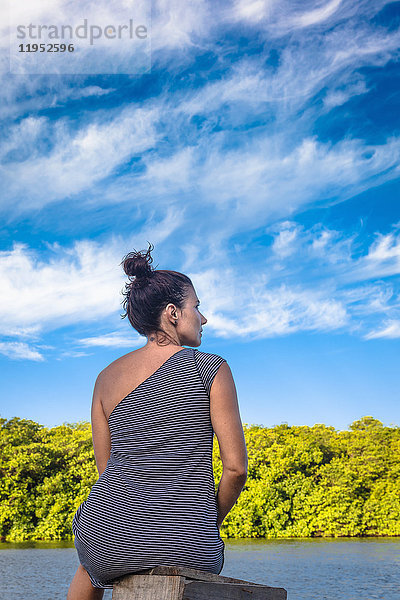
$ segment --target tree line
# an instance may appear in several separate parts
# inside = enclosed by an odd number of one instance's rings
[[[312,427],[283,424],[271,427],[243,424],[248,454],[248,477],[240,497],[221,527],[221,536],[231,538],[260,538],[367,536],[400,536],[400,427],[387,427],[369,415],[350,424],[349,430],[339,431],[329,425],[317,424]],[[0,537],[2,541],[46,540],[72,540],[71,522],[77,507],[88,495],[98,476],[93,453],[90,423],[84,422],[47,428],[29,419],[0,419]],[[216,489],[222,470],[217,440],[214,436],[213,461]]]

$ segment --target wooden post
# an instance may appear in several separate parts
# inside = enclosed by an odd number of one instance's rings
[[[120,579],[114,584],[112,600],[245,600],[287,600],[287,593],[285,589],[272,587],[242,580],[216,575],[205,571],[176,567],[160,566],[130,574]]]

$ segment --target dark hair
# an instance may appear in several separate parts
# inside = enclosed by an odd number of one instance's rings
[[[128,276],[130,281],[126,284],[122,293],[124,297],[123,304],[124,312],[122,319],[127,316],[133,328],[140,334],[146,336],[153,332],[160,332],[164,338],[170,336],[160,327],[160,316],[168,303],[172,303],[178,308],[182,309],[188,295],[189,290],[193,285],[189,277],[179,272],[167,270],[157,270],[150,266],[153,261],[150,253],[155,247],[149,242],[149,247],[147,251],[132,251],[124,257],[121,263],[125,272]]]

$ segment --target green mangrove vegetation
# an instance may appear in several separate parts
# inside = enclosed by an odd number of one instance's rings
[[[387,427],[373,417],[367,416],[355,421],[346,432],[321,424],[311,427],[282,424],[271,428],[254,425],[244,425],[249,461],[247,482],[236,504],[220,528],[222,537],[267,537],[271,538],[333,536],[400,536],[400,430],[398,426]],[[74,512],[88,494],[97,477],[89,423],[67,424],[49,429],[29,420],[15,418],[8,420],[0,418],[0,534],[2,541],[51,540],[72,540],[71,522]],[[222,472],[217,441],[214,436],[214,468],[216,487]]]

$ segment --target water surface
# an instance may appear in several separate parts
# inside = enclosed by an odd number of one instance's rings
[[[221,575],[234,577],[278,587],[284,587],[288,592],[288,600],[400,600],[400,537],[388,538],[293,539],[275,540],[254,539],[226,540],[225,564]],[[78,565],[78,558],[72,543],[43,543],[0,544],[0,598],[6,600],[65,600],[69,584]],[[104,594],[104,600],[111,600],[111,589]]]

